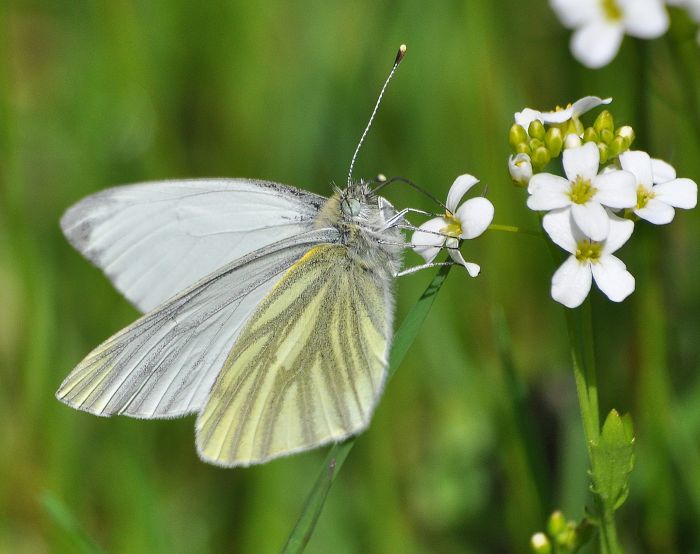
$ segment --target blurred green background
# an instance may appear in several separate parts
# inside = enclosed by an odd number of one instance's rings
[[[247,469],[225,470],[200,463],[193,447],[193,418],[170,421],[103,419],[69,409],[53,398],[59,383],[92,347],[136,318],[137,312],[62,237],[57,222],[64,209],[82,197],[111,185],[155,179],[204,176],[242,176],[277,180],[328,195],[331,182],[343,183],[351,155],[400,42],[410,50],[390,89],[356,167],[356,176],[405,175],[443,198],[455,176],[469,171],[482,179],[496,208],[496,222],[536,227],[536,218],[524,206],[525,194],[511,185],[507,170],[507,133],[514,112],[527,106],[545,109],[591,94],[614,97],[615,122],[636,127],[639,146],[675,165],[681,175],[700,180],[700,124],[688,106],[696,105],[700,55],[691,23],[677,11],[670,36],[639,46],[628,38],[613,64],[595,73],[579,66],[568,53],[568,36],[544,0],[355,2],[50,1],[7,1],[0,11],[0,552],[76,552],[92,543],[109,552],[274,552],[282,546],[319,471],[325,449]],[[553,264],[541,239],[492,231],[462,248],[466,258],[483,265],[478,280],[453,270],[419,338],[384,395],[369,430],[361,436],[331,492],[308,551],[317,552],[521,552],[552,510],[562,508],[570,518],[581,518],[586,500],[586,456],[568,353],[562,308],[548,297]],[[603,410],[631,411],[637,427],[637,461],[629,500],[619,513],[620,535],[629,552],[688,552],[700,550],[700,317],[700,213],[679,211],[673,224],[658,229],[642,225],[620,254],[637,279],[637,292],[620,306],[608,302],[596,291],[592,294]],[[493,320],[504,314],[513,339],[514,373],[507,373],[497,351]],[[399,280],[398,321],[431,278],[425,271]],[[513,387],[526,386],[533,432],[527,439],[513,407]],[[387,194],[396,205],[432,208],[424,198],[398,186]]]

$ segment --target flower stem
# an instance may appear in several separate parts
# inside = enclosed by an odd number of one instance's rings
[[[700,141],[700,107],[697,102],[698,94],[698,87],[696,77],[699,67],[695,54],[691,57],[684,47],[683,42],[688,39],[682,35],[677,27],[673,27],[667,36],[667,42],[670,50],[672,62],[678,78],[684,97],[685,109],[689,115],[687,119],[692,127],[696,136],[696,140]],[[697,47],[694,43],[693,54]]]
[[[594,340],[590,299],[586,300],[580,308],[573,310],[566,310],[566,319],[575,379],[579,402],[579,407],[584,430],[589,461],[592,465],[592,447],[600,440],[600,423]],[[618,540],[614,517],[614,511],[597,496],[595,502],[599,525],[600,550],[604,554],[617,554],[623,552]]]
[[[650,135],[648,131],[649,127],[649,112],[648,79],[647,75],[648,69],[648,57],[646,40],[636,39],[637,55],[637,71],[634,72],[633,77],[635,80],[634,86],[635,94],[635,122],[637,147],[642,150],[648,150],[648,142]]]
[[[488,226],[488,230],[497,231],[526,234],[533,236],[542,236],[542,233],[539,231],[528,229],[523,228],[511,225],[495,224],[491,224]]]
[[[597,380],[595,367],[590,300],[587,299],[580,308],[573,310],[566,310],[567,329],[570,345],[574,375],[578,396],[581,415],[586,441],[586,447],[590,458],[592,444],[598,441],[600,430],[598,403]]]

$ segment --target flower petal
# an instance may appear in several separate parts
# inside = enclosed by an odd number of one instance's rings
[[[597,201],[590,201],[585,204],[572,204],[571,209],[574,222],[578,226],[585,236],[595,241],[602,241],[607,237],[610,225],[610,219],[608,213]]]
[[[697,205],[697,197],[698,189],[697,185],[693,180],[685,178],[681,178],[656,185],[652,188],[656,198],[676,208],[691,209]]]
[[[543,123],[547,123],[556,124],[563,123],[571,119],[574,114],[573,108],[574,107],[570,106],[564,109],[560,109],[553,111],[545,112],[541,113],[541,119]]]
[[[570,308],[574,308],[580,305],[589,293],[591,285],[592,278],[590,262],[579,262],[573,254],[560,266],[552,277],[551,290],[551,295],[553,299]]]
[[[617,171],[608,171],[599,175],[592,181],[592,185],[597,189],[594,199],[604,205],[615,209],[630,208],[635,206],[637,202],[636,184],[634,175],[628,171],[619,170]]]
[[[488,199],[481,197],[476,197],[465,201],[457,210],[455,215],[461,224],[462,230],[461,239],[472,239],[482,234],[492,222],[494,214],[494,206]]]
[[[668,163],[659,159],[651,159],[652,166],[653,180],[654,183],[664,183],[676,179],[676,170]]]
[[[550,6],[556,13],[563,25],[569,28],[576,28],[599,16],[600,10],[597,0],[550,0]]]
[[[590,264],[593,277],[599,289],[611,300],[615,302],[621,302],[635,290],[635,279],[627,270],[625,264],[618,258],[611,255],[600,257],[597,263]]]
[[[449,252],[450,257],[458,264],[464,267],[467,271],[471,277],[475,277],[479,275],[481,269],[479,265],[471,262],[466,262],[463,257],[459,249],[450,249]]]
[[[447,238],[438,234],[447,224],[443,218],[439,217],[430,220],[422,224],[417,231],[414,232],[411,239],[411,243],[415,252],[425,259],[427,263],[431,263],[438,254],[446,239]],[[430,232],[423,232],[420,230],[428,231]]]
[[[650,189],[654,181],[653,179],[652,162],[650,157],[646,152],[640,151],[627,151],[619,155],[619,159],[622,169],[627,171],[633,174],[636,180],[635,184],[644,186]]]
[[[563,164],[566,176],[570,181],[574,181],[579,177],[586,179],[591,180],[598,174],[600,155],[598,148],[594,143],[587,143],[582,146],[565,149],[563,155]]]
[[[451,212],[455,212],[462,198],[467,191],[479,182],[477,178],[467,173],[456,178],[449,190],[446,205],[447,209]]]
[[[602,19],[578,29],[572,36],[570,47],[574,57],[589,68],[599,68],[608,64],[615,56],[618,51],[624,35],[623,29],[621,25],[610,23]]]
[[[610,228],[602,249],[603,254],[611,254],[623,246],[629,239],[634,229],[634,222],[628,219],[619,217],[609,212],[608,212]]]
[[[544,123],[563,123],[574,117],[578,117],[591,110],[603,104],[608,104],[612,102],[612,98],[602,99],[596,96],[587,96],[578,100],[572,104],[566,109],[541,113],[541,118]]]
[[[586,96],[576,101],[572,106],[573,115],[577,117],[584,114],[593,109],[601,105],[606,105],[612,102],[611,96],[605,99],[595,96]]]
[[[569,253],[574,253],[577,248],[577,242],[572,225],[570,209],[566,208],[565,209],[555,210],[547,214],[543,217],[542,224],[544,229],[553,242]]]
[[[570,182],[563,178],[558,176],[546,173],[541,173],[531,177],[528,187],[528,191],[531,195],[527,200],[528,207],[533,210],[548,210],[566,207],[572,202],[567,193],[570,187]]]
[[[650,39],[659,37],[667,31],[669,26],[669,19],[667,11],[660,0],[616,0],[620,5],[623,12],[623,19],[626,32],[630,35],[639,38]]]
[[[637,216],[653,224],[659,225],[668,224],[673,220],[675,213],[674,208],[668,204],[656,198],[652,198],[647,201],[646,205],[642,208],[635,209],[634,212]]]
[[[531,122],[535,120],[541,120],[542,115],[540,111],[534,110],[530,108],[525,108],[523,111],[514,113],[514,119],[516,124],[521,125],[527,132]]]

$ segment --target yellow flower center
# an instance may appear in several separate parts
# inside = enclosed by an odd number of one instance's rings
[[[585,179],[579,176],[572,184],[571,188],[568,194],[572,202],[576,204],[585,204],[593,197],[597,190],[592,184],[590,180]]]
[[[643,185],[639,185],[637,189],[637,204],[635,208],[640,209],[645,207],[650,199],[654,198],[655,194],[652,190],[647,188]]]
[[[593,263],[597,263],[602,253],[602,247],[601,243],[595,242],[588,239],[584,239],[577,243],[575,255],[579,262],[591,261]]]
[[[621,20],[623,16],[622,12],[616,0],[601,0],[602,9],[606,18],[614,22]]]
[[[446,211],[443,217],[447,224],[446,226],[440,229],[440,232],[448,236],[456,238],[460,237],[462,233],[462,229],[461,222],[455,217],[453,213]]]

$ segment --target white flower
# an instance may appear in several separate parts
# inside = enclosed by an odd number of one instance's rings
[[[615,56],[625,34],[644,39],[656,38],[665,33],[669,25],[669,17],[662,0],[550,0],[550,4],[564,25],[575,30],[570,45],[573,55],[582,63],[591,68],[598,68],[608,64]]]
[[[637,201],[633,211],[639,217],[657,225],[670,223],[673,219],[675,214],[674,208],[692,209],[697,205],[697,184],[689,178],[676,178],[676,173],[673,167],[661,160],[652,160],[646,152],[638,151],[627,151],[619,156],[621,167],[633,174],[636,180],[637,192]]]
[[[572,119],[576,120],[585,113],[601,105],[611,103],[613,98],[602,99],[595,96],[586,96],[567,106],[567,108],[558,108],[552,111],[543,112],[529,108],[525,108],[522,112],[517,112],[514,117],[515,123],[520,125],[527,131],[531,122],[535,120],[538,120],[545,124],[562,124]]]
[[[443,246],[448,247],[450,257],[457,263],[465,267],[469,274],[473,277],[479,274],[481,268],[477,264],[465,261],[459,250],[459,240],[464,239],[472,239],[482,234],[490,224],[493,218],[494,210],[493,204],[485,198],[481,197],[472,198],[459,205],[462,198],[471,188],[479,182],[475,177],[465,174],[455,180],[449,191],[446,206],[447,210],[443,216],[434,218],[422,224],[412,237],[412,242],[415,251],[429,263],[433,261]]]
[[[546,211],[565,208],[570,209],[573,219],[586,236],[596,241],[604,240],[607,236],[611,224],[604,206],[615,209],[630,208],[636,205],[635,177],[628,172],[621,170],[608,170],[598,174],[600,156],[597,146],[593,143],[587,143],[582,146],[565,150],[563,154],[563,164],[566,178],[546,173],[541,173],[533,176],[529,183],[528,190],[531,196],[527,200],[528,207],[533,210]]]
[[[587,296],[590,290],[593,278],[599,289],[612,301],[621,302],[635,290],[635,279],[627,270],[625,265],[620,259],[613,255],[631,236],[634,226],[633,222],[627,219],[622,219],[609,212],[610,228],[607,238],[603,241],[593,241],[586,237],[576,225],[568,210],[556,210],[545,215],[543,219],[543,227],[555,243],[572,255],[559,267],[552,278],[551,293],[553,299],[570,308],[578,307]]]
[[[509,171],[512,179],[515,184],[524,187],[528,185],[529,181],[533,175],[532,163],[530,157],[526,154],[520,153],[513,156],[510,156],[508,162]]]

